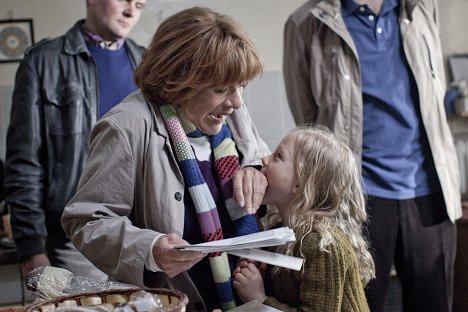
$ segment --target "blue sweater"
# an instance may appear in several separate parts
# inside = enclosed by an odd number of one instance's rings
[[[100,118],[114,106],[121,102],[127,95],[137,89],[136,85],[133,78],[133,69],[128,55],[125,46],[117,50],[110,50],[104,49],[91,45],[87,45],[96,63],[99,83],[99,110],[98,117]]]

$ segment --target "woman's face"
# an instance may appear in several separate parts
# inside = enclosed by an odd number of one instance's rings
[[[192,101],[184,107],[184,113],[200,131],[206,134],[211,135],[217,134],[221,129],[222,125],[227,117],[235,110],[240,108],[242,105],[242,96],[243,86],[231,86],[213,90],[202,91],[196,95]]]
[[[262,203],[265,204],[273,204],[277,206],[284,221],[287,216],[287,208],[295,193],[299,180],[295,167],[294,156],[294,136],[290,134],[285,137],[280,143],[272,155],[267,156],[262,159],[263,164],[262,171],[266,176],[268,183]]]

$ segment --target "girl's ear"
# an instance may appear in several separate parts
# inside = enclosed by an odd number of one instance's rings
[[[292,192],[294,194],[296,194],[299,190],[299,183],[298,183],[293,187]]]

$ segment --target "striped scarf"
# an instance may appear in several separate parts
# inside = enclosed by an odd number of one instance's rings
[[[162,103],[159,108],[169,134],[180,167],[196,210],[198,221],[205,242],[223,239],[223,233],[217,208],[211,193],[204,179],[187,136],[198,137],[204,135],[195,127],[186,135],[174,106]],[[229,127],[224,123],[219,134],[209,136],[211,148],[214,154],[215,166],[226,208],[235,227],[235,237],[260,231],[255,215],[246,214],[245,209],[239,206],[233,197],[233,191],[232,178],[240,168],[239,157]],[[226,311],[236,307],[231,280],[231,273],[226,253],[209,253],[209,260],[221,308]]]

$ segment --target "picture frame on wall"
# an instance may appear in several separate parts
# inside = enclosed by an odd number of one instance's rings
[[[9,62],[19,62],[24,56],[26,49],[34,43],[34,36],[32,19],[11,19],[9,20],[0,20],[0,63]]]

